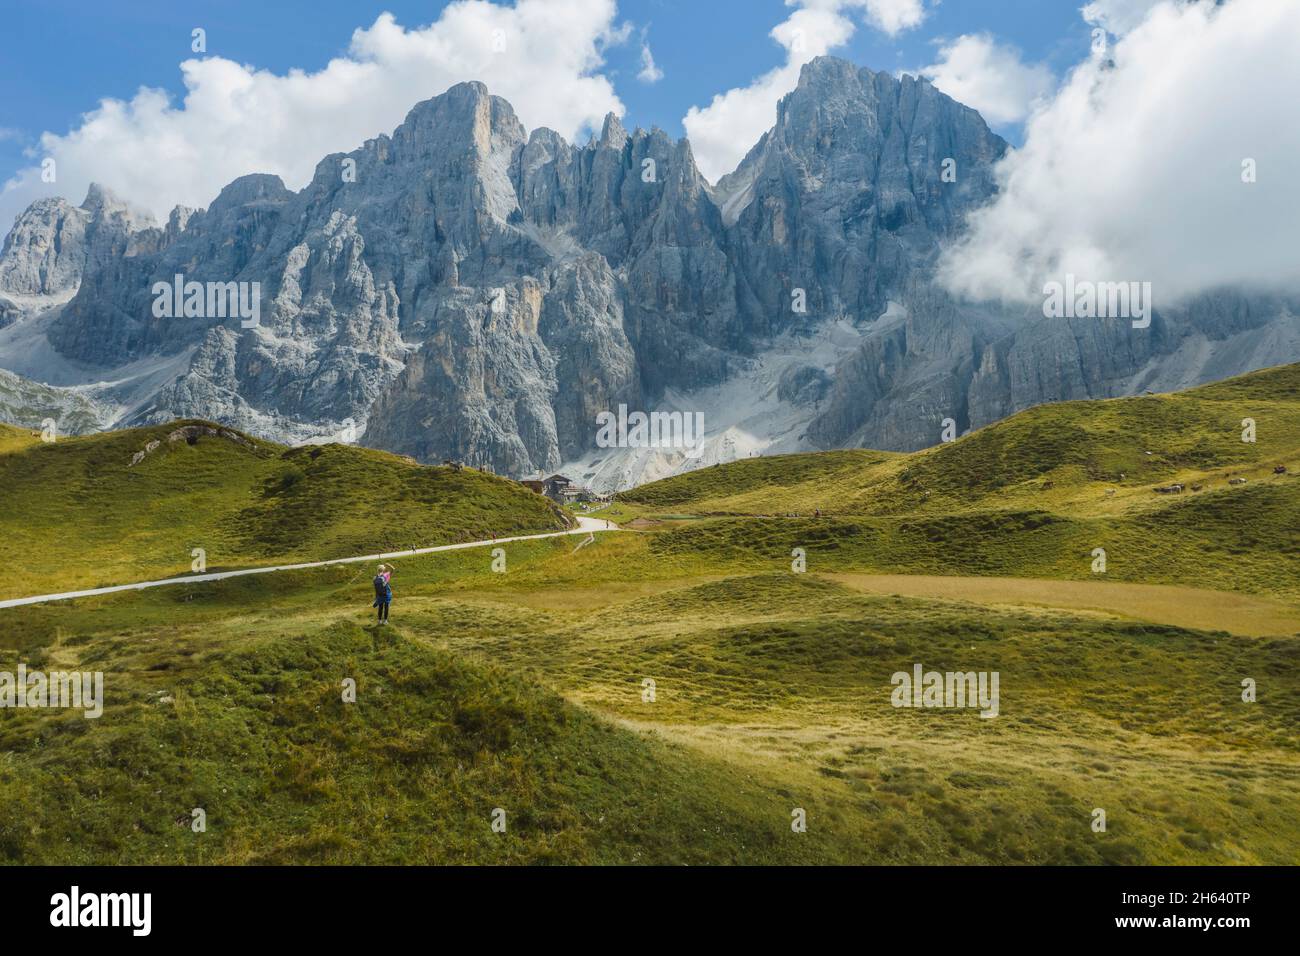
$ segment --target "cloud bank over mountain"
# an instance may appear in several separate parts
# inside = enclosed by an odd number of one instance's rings
[[[1043,64],[1026,64],[1017,50],[986,33],[964,35],[941,45],[938,61],[919,71],[939,89],[960,102],[977,110],[991,124],[998,125],[1022,121],[1052,91],[1054,80],[1051,70]]]
[[[1094,0],[1085,5],[1080,11],[1085,20],[1108,31],[1112,34],[1121,36],[1142,23],[1153,8],[1166,0]]]
[[[971,216],[971,232],[945,255],[941,272],[949,290],[975,299],[1040,300],[1043,281],[1068,273],[1099,281],[1152,281],[1157,308],[1227,284],[1274,291],[1300,288],[1300,259],[1295,250],[1296,211],[1300,209],[1300,177],[1295,176],[1295,159],[1300,153],[1300,126],[1284,110],[1300,93],[1300,5],[1290,0],[1237,0],[1222,5],[1159,3],[1127,33],[1074,69],[1052,101],[1028,121],[1024,147],[1010,154],[998,170],[1001,190],[995,202]]]

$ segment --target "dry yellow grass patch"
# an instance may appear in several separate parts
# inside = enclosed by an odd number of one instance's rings
[[[967,576],[883,575],[856,573],[828,573],[822,576],[862,592],[1009,606],[1038,606],[1105,613],[1123,618],[1203,630],[1219,630],[1238,635],[1256,637],[1300,634],[1300,607],[1251,595],[1179,586],[1135,584],[1100,581],[1081,581]]]

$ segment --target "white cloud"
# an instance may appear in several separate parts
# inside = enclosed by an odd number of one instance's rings
[[[1105,28],[1109,33],[1123,36],[1144,21],[1151,9],[1166,0],[1094,0],[1081,8],[1080,13],[1087,22]]]
[[[922,0],[786,0],[788,6],[799,7],[769,33],[785,50],[786,63],[754,79],[748,86],[735,88],[715,96],[707,107],[691,107],[682,121],[701,172],[712,181],[733,170],[748,151],[775,122],[775,108],[780,98],[795,88],[803,64],[849,41],[857,27],[846,14],[853,10],[862,12],[870,24],[892,36],[920,24],[927,13]]]
[[[355,149],[366,139],[393,129],[415,103],[440,93],[458,81],[479,80],[512,103],[526,126],[549,125],[570,139],[599,126],[606,112],[624,112],[609,80],[598,74],[604,48],[625,38],[628,30],[615,26],[616,0],[519,0],[510,6],[478,0],[456,0],[431,25],[407,30],[386,13],[352,35],[348,52],[313,74],[294,69],[283,76],[215,56],[182,62],[185,101],[176,107],[161,90],[142,89],[129,101],[105,100],[66,135],[44,133],[38,155],[56,159],[58,181],[52,186],[40,183],[40,167],[23,170],[0,192],[0,232],[6,231],[12,217],[39,195],[59,194],[79,202],[93,180],[162,218],[174,205],[207,206],[228,181],[253,171],[279,174],[292,189],[304,186],[320,158],[331,152]],[[217,38],[209,35],[209,51],[217,52]]]
[[[999,43],[989,34],[967,34],[941,46],[938,62],[922,69],[921,74],[930,79],[937,88],[958,101],[979,111],[988,123],[1001,124],[1018,122],[1026,118],[1035,104],[1052,91],[1053,75],[1043,64],[1024,64],[1015,48]]]
[[[648,41],[642,33],[640,55],[642,68],[637,75],[638,80],[648,84],[653,84],[663,79],[664,75],[663,71],[656,66]]]
[[[871,25],[892,37],[905,30],[919,26],[926,16],[923,0],[865,0],[857,4],[865,8],[867,20]]]
[[[1300,127],[1287,107],[1300,96],[1300,4],[1290,0],[1231,0],[1225,4],[1157,5],[1146,20],[1111,46],[1112,68],[1097,56],[1077,67],[1050,104],[1029,119],[1024,147],[1004,160],[1000,198],[972,216],[969,236],[946,254],[941,266],[945,283],[956,292],[977,298],[1040,299],[1043,281],[1069,273],[1094,280],[1151,281],[1157,309],[1190,294],[1230,284],[1270,288],[1300,288],[1300,258],[1296,249],[1296,210],[1300,209],[1300,180],[1294,163],[1300,154]],[[1257,183],[1243,183],[1242,164],[1247,158],[1256,162]]]

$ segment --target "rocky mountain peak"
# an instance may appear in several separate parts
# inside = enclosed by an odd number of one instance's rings
[[[26,296],[57,294],[76,287],[79,283],[84,259],[83,245],[86,226],[92,216],[86,209],[74,206],[62,198],[52,197],[36,200],[17,218],[0,251],[0,292]]]
[[[602,129],[598,143],[602,147],[622,150],[628,138],[628,133],[617,115],[610,111],[604,118]]]
[[[81,206],[74,206],[63,198],[51,197],[37,200],[17,218],[0,251],[0,293],[33,297],[63,296],[78,289],[89,257],[105,259],[132,253],[157,241],[155,222],[150,214],[132,207],[101,184],[91,183]]]
[[[801,67],[796,90],[814,91],[823,95],[832,94],[838,91],[846,91],[860,87],[864,76],[873,77],[878,74],[868,68],[859,66],[845,59],[830,55],[821,55],[810,60]]]
[[[88,188],[86,196],[80,208],[92,213],[98,212],[106,206],[125,206],[124,202],[109,189],[100,183],[92,182]]]
[[[135,232],[156,227],[156,222],[151,212],[140,209],[117,195],[109,188],[101,184],[92,182],[88,188],[86,196],[80,208],[89,213],[92,222],[103,222],[110,219],[116,220],[120,228],[128,232]]]
[[[391,137],[401,155],[398,160],[415,161],[431,158],[439,151],[450,151],[450,155],[459,155],[471,148],[481,159],[503,148],[509,150],[525,143],[527,136],[511,105],[502,98],[491,95],[483,83],[475,81],[456,84],[442,94],[416,104]]]
[[[938,251],[995,192],[994,165],[1007,148],[978,115],[926,83],[822,56],[806,65],[769,129],[736,170],[711,189],[697,170],[690,145],[656,128],[627,130],[613,113],[583,147],[544,127],[527,134],[510,105],[478,82],[462,83],[412,108],[398,128],[320,161],[310,184],[295,194],[273,175],[240,176],[204,210],[175,209],[165,229],[145,228],[101,186],[80,206],[44,199],[23,213],[0,253],[0,326],[43,308],[54,310],[42,327],[51,355],[103,370],[104,388],[122,401],[121,425],[200,416],[280,440],[338,436],[430,460],[454,458],[516,474],[562,467],[611,487],[637,478],[657,451],[595,448],[595,416],[614,408],[708,410],[706,428],[719,436],[712,460],[758,451],[851,445],[911,449],[931,442],[944,415],[972,427],[1038,401],[1119,393],[1193,360],[1224,375],[1300,356],[1294,304],[1228,298],[1155,322],[1150,336],[1100,324],[1076,329],[949,300],[930,280]],[[203,283],[259,285],[260,326],[245,327],[228,312],[154,316],[151,288],[181,272]]]
[[[171,210],[164,232],[166,241],[170,243],[180,236],[198,210],[182,205],[178,205]]]
[[[209,208],[209,212],[214,215],[219,215],[235,208],[255,203],[274,203],[285,202],[293,198],[294,194],[285,186],[279,175],[267,174],[249,174],[236,179],[222,189]]]

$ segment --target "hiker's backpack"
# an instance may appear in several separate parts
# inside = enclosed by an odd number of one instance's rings
[[[382,601],[387,597],[388,591],[388,586],[382,574],[376,575],[373,581],[377,600]]]

